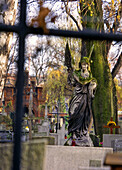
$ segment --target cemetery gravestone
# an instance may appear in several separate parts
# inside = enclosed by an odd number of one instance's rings
[[[33,169],[40,170],[44,170],[45,162],[45,145],[46,143],[43,139],[43,142],[33,141],[26,142],[22,143],[22,147],[21,164],[21,170],[35,170]],[[0,170],[10,170],[12,169],[12,165],[13,149],[13,145],[12,143],[10,144],[0,144]]]
[[[104,134],[103,137],[103,147],[109,147],[113,148],[114,151],[118,151],[122,152],[122,135],[116,134]]]
[[[70,139],[68,140],[69,144],[69,145],[78,146],[93,146],[93,144],[89,136],[88,129],[89,128],[92,117],[92,100],[95,96],[95,91],[97,84],[97,83],[96,79],[92,77],[92,74],[90,68],[90,59],[94,46],[92,48],[89,56],[87,58],[86,55],[86,48],[85,44],[83,44],[81,52],[82,54],[79,64],[79,68],[78,70],[74,70],[72,66],[72,59],[69,48],[68,44],[68,42],[66,46],[65,57],[65,66],[67,66],[68,76],[68,84],[72,86],[74,86],[74,94],[71,100],[70,99],[69,109],[68,134],[71,135]]]

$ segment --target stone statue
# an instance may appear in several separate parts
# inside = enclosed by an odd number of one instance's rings
[[[92,105],[91,107],[92,100],[94,97],[95,92],[97,85],[96,79],[92,77],[92,74],[90,70],[90,62],[88,57],[82,57],[80,62],[80,66],[79,70],[72,71],[74,70],[72,68],[68,68],[68,82],[69,84],[74,86],[74,94],[71,100],[70,99],[69,110],[69,117],[70,115],[68,129],[68,134],[71,134],[71,137],[69,141],[75,141],[75,145],[78,146],[93,146],[92,142],[89,136],[88,130],[90,123],[92,115]]]

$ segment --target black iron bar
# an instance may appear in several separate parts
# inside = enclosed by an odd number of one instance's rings
[[[17,95],[16,106],[15,127],[14,140],[14,144],[13,161],[13,170],[20,170],[21,168],[21,128],[23,109],[23,98],[24,80],[24,61],[25,43],[25,39],[26,33],[25,35],[26,23],[25,25],[26,17],[26,0],[21,0],[20,17],[20,23],[18,27],[19,27],[19,55],[18,64],[17,81],[16,87],[17,89]]]
[[[25,42],[25,38],[27,34],[33,34],[38,35],[36,34],[43,35],[48,35],[44,33],[42,28],[34,28],[26,26],[26,0],[21,0],[20,9],[20,21],[19,25],[17,25],[11,26],[13,25],[8,25],[0,24],[0,32],[14,32],[18,34],[19,36],[19,55],[18,64],[17,83],[17,92],[16,111],[15,130],[14,139],[14,143],[13,162],[13,170],[19,170],[21,169],[20,165],[21,165],[20,161],[21,155],[21,128],[22,116],[23,98],[24,78],[24,60]],[[96,31],[90,30],[77,31],[63,30],[49,29],[48,37],[49,36],[59,36],[66,37],[79,38],[93,40],[99,40],[118,41],[122,41],[122,34],[114,34],[110,33],[108,34],[103,32],[101,33]]]
[[[20,30],[19,26],[18,25],[12,26],[14,25],[10,25],[0,24],[0,32],[14,32],[19,34]]]
[[[48,36],[59,36],[66,37],[79,38],[93,40],[100,40],[117,41],[122,41],[122,34],[118,34],[108,33],[101,32],[101,33],[96,31],[85,29],[87,30],[79,31],[62,30],[50,29],[49,30]],[[20,31],[21,33],[21,29],[20,26],[15,26],[0,24],[0,31],[9,32],[15,32],[19,34]],[[39,35],[37,34],[44,35],[48,35],[44,33],[42,28],[36,28],[25,26],[25,27],[24,31],[26,35],[28,34],[32,34]]]
[[[100,32],[102,33],[95,31],[86,29],[85,31],[85,29],[82,31],[76,31],[62,30],[58,30],[50,29],[49,31],[49,35],[59,36],[66,37],[79,38],[93,40],[101,40],[116,41],[122,41],[122,34],[118,34],[108,33]]]

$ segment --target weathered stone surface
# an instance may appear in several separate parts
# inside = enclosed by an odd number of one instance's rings
[[[58,145],[60,136],[59,135],[58,133],[51,133],[49,134],[50,136],[55,138],[55,145]]]
[[[79,167],[78,170],[111,170],[111,167],[98,167],[100,168],[96,167]]]
[[[104,158],[107,152],[108,153],[112,153],[114,149],[110,148],[106,148],[88,147],[59,146],[53,145],[46,145],[45,147],[45,141],[44,143],[43,139],[41,143],[40,140],[35,141],[34,139],[34,141],[30,141],[28,142],[22,143],[22,147],[21,166],[21,170],[78,170],[78,168],[82,168],[85,167],[88,169],[89,167],[93,167],[102,168],[103,166]],[[12,166],[13,148],[13,144],[0,144],[0,170],[11,170]]]
[[[106,154],[107,153],[111,152],[112,154],[113,150],[112,148],[92,147],[86,147],[62,146],[51,146],[47,145],[46,148],[46,169],[44,170],[76,170],[80,167],[87,167],[87,169],[90,165],[90,161],[92,160],[97,161],[97,165],[98,165],[98,161],[101,162],[101,167],[103,167],[104,158]],[[93,164],[92,165],[93,167]]]
[[[45,152],[45,142],[34,141],[30,141],[28,142],[22,143],[22,147],[21,164],[21,170],[35,170],[33,169],[39,170],[43,170],[44,168]],[[12,168],[13,149],[13,144],[0,144],[0,170],[11,170]]]
[[[114,151],[118,151],[122,152],[122,135],[118,134],[104,134],[103,137],[103,146],[105,147],[109,147],[113,148]]]
[[[47,146],[48,145],[55,145],[55,137],[51,136],[36,136],[32,137],[32,141],[33,140],[43,141],[42,140],[46,141]]]
[[[13,153],[12,155],[13,151],[13,145],[11,144],[0,144],[0,170],[11,170],[12,166],[12,159]]]
[[[65,126],[65,124],[63,124],[60,130],[59,129],[57,133],[49,133],[49,136],[51,136],[55,138],[55,145],[64,145],[65,141],[64,137],[66,133]]]

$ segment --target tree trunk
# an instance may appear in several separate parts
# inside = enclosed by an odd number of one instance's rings
[[[96,78],[98,83],[95,97],[93,101],[93,111],[95,119],[96,131],[97,135],[101,138],[102,141],[103,135],[105,133],[109,133],[109,130],[104,128],[103,126],[107,124],[111,117],[111,108],[115,106],[110,104],[115,102],[115,99],[114,102],[111,102],[111,92],[113,96],[113,85],[112,76],[108,65],[107,56],[108,52],[110,45],[108,42],[104,41],[86,41],[86,45],[88,54],[90,53],[90,50],[93,44],[94,44],[94,49],[92,54],[91,59],[93,62],[91,65],[91,70],[94,78],[95,77]],[[83,19],[82,24],[83,22],[83,27],[86,28],[94,29],[98,31],[104,30],[103,16],[102,9],[102,4],[101,0],[94,0],[94,4],[95,5],[91,6],[91,10],[93,10],[93,16],[90,15],[91,11],[86,8],[81,14]],[[91,4],[92,4],[92,0],[87,0],[86,3]],[[81,12],[83,9],[83,5],[81,2]]]

